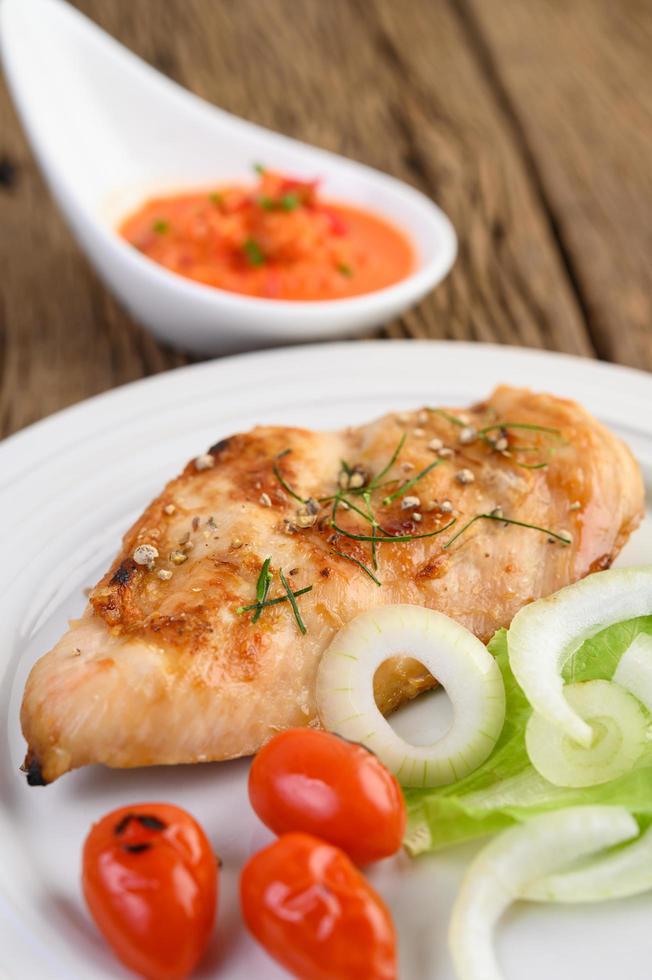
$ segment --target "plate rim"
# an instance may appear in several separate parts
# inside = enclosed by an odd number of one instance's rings
[[[201,361],[166,370],[124,383],[71,404],[29,424],[0,440],[0,461],[18,445],[37,439],[65,421],[76,418],[90,406],[108,406],[142,388],[152,391],[168,386],[171,378],[178,382],[226,370],[231,366],[267,360],[275,360],[307,354],[317,357],[324,350],[347,352],[359,348],[376,353],[390,347],[411,350],[428,348],[474,356],[483,354],[490,357],[502,354],[508,359],[515,357],[529,363],[545,360],[563,366],[581,366],[582,371],[595,376],[596,381],[612,377],[631,382],[637,394],[641,386],[649,387],[652,397],[652,374],[641,369],[564,352],[537,348],[470,341],[422,338],[406,339],[389,339],[355,340],[292,345],[240,353]],[[652,415],[647,430],[644,426],[641,431],[652,433]]]

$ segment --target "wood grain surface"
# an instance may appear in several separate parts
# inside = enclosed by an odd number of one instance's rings
[[[652,5],[646,0],[406,0],[75,0],[78,7],[135,52],[201,96],[241,116],[388,171],[427,192],[451,216],[460,237],[460,256],[449,278],[412,311],[382,331],[389,338],[408,336],[493,341],[566,351],[652,369]],[[53,205],[24,138],[5,87],[0,90],[0,435],[5,435],[64,406],[111,387],[188,362],[186,355],[163,348],[130,320],[96,279]]]

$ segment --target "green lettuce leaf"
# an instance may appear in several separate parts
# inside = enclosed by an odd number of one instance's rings
[[[501,668],[506,692],[506,717],[504,729],[491,755],[481,767],[464,779],[450,786],[432,789],[404,789],[408,810],[408,827],[404,844],[412,855],[435,850],[457,843],[495,832],[540,813],[572,805],[609,804],[625,806],[632,812],[643,829],[652,823],[652,742],[639,760],[635,769],[610,783],[577,789],[556,787],[538,774],[530,764],[525,747],[525,726],[532,711],[508,664],[507,633],[504,629],[496,633],[488,646]],[[566,683],[612,677],[623,654],[639,633],[652,634],[652,615],[611,626],[584,642],[566,664],[563,672]]]

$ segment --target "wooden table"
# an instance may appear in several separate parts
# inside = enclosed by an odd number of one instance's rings
[[[384,330],[385,336],[455,338],[545,347],[652,369],[652,4],[645,0],[260,0],[77,0],[77,6],[144,58],[198,94],[243,117],[366,162],[407,180],[434,198],[452,218],[460,237],[460,255],[451,276],[416,308]],[[0,434],[7,434],[66,405],[113,386],[185,363],[186,356],[163,348],[131,322],[95,278],[54,207],[24,139],[6,91],[0,91]]]

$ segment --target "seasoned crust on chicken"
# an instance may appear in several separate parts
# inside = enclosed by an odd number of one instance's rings
[[[124,537],[122,551],[92,593],[86,612],[29,674],[20,718],[29,748],[26,764],[30,783],[49,782],[72,768],[95,762],[121,767],[227,759],[252,753],[279,728],[317,723],[314,696],[315,674],[320,655],[337,630],[360,611],[385,603],[414,603],[437,609],[461,622],[485,641],[525,604],[599,569],[609,566],[643,514],[643,483],[636,463],[625,445],[574,402],[502,386],[485,402],[459,413],[431,410],[386,416],[375,422],[334,433],[266,426],[222,440],[170,482]],[[435,682],[415,661],[398,657],[382,666],[374,681],[379,705],[387,712]],[[255,602],[257,578],[267,556],[275,574],[268,598],[284,595],[278,572],[282,569],[293,591],[313,587],[296,600],[307,631],[303,636],[288,601],[264,608],[256,623],[239,607]],[[411,540],[379,543],[374,571],[371,543],[347,535],[370,536],[373,527],[355,508],[366,513],[368,500],[379,526],[372,532],[381,537],[411,536]],[[366,500],[361,490],[385,469],[405,435],[398,457]],[[338,505],[333,528],[333,495],[349,483],[348,503]],[[388,503],[387,498],[437,460],[439,464]],[[500,516],[550,530],[557,536],[497,520]],[[476,520],[451,543],[451,538],[479,513],[493,516]],[[379,587],[365,569],[336,552],[357,560],[382,583]]]

